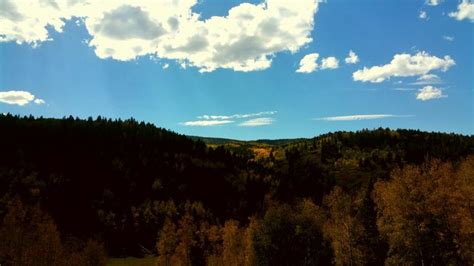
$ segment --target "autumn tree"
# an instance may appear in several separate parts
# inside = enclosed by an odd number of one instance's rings
[[[380,231],[387,239],[389,246],[387,265],[410,265],[414,264],[423,265],[471,265],[474,261],[473,254],[474,225],[473,221],[474,183],[474,157],[470,157],[463,162],[460,167],[455,167],[450,163],[444,163],[438,160],[431,160],[421,166],[407,166],[402,169],[396,170],[389,181],[380,181],[375,184],[374,196],[379,214],[377,223]]]
[[[74,250],[66,248],[61,241],[60,234],[53,220],[48,214],[44,213],[38,205],[29,206],[24,204],[17,198],[8,203],[8,209],[0,228],[0,265],[24,265],[43,266],[56,265],[60,266],[65,265],[105,265],[106,259],[106,255],[101,244],[90,239],[85,246]]]
[[[176,225],[169,219],[167,219],[164,224],[164,225],[159,234],[158,242],[156,246],[158,254],[157,263],[159,265],[168,266],[172,265],[172,258],[174,254],[177,244],[178,238],[177,240]]]
[[[159,233],[158,240],[156,246],[158,253],[158,265],[189,265],[204,264],[206,251],[202,245],[203,241],[203,234],[199,229],[207,214],[201,203],[193,202],[185,202],[183,209],[183,213],[175,223],[169,218],[166,220],[162,229]]]
[[[254,217],[251,217],[248,225],[245,229],[245,232],[243,240],[244,244],[244,253],[243,253],[245,258],[244,263],[244,265],[256,265],[256,258],[255,247],[254,238],[257,231],[259,225],[259,221]]]
[[[220,266],[224,265],[222,253],[223,249],[223,241],[222,228],[220,225],[210,224],[207,221],[201,222],[199,233],[199,248],[203,251],[203,255],[206,265],[211,266]]]
[[[368,265],[367,246],[361,244],[361,240],[364,234],[364,229],[363,225],[357,216],[359,199],[345,192],[340,187],[336,187],[324,200],[324,204],[328,210],[328,217],[324,227],[324,231],[327,237],[331,240],[331,244],[334,254],[334,261],[336,265]]]
[[[251,217],[247,227],[240,227],[238,221],[232,220],[226,221],[222,231],[223,244],[222,257],[222,261],[224,265],[238,266],[249,265],[256,265],[254,245],[253,240],[258,224],[257,218]]]
[[[160,233],[159,239],[157,245],[157,250],[159,254],[158,261],[158,265],[193,265],[192,252],[197,243],[195,236],[197,229],[193,221],[193,217],[189,214],[184,214],[178,222],[177,225],[169,220],[166,221],[164,226]]]
[[[25,207],[19,199],[15,199],[8,205],[8,211],[3,220],[2,226],[0,230],[0,264],[5,265],[64,265],[64,256],[59,233],[51,217],[43,213],[38,206],[30,207]]]
[[[452,197],[450,199],[451,203],[450,205],[456,204],[459,210],[456,215],[448,217],[451,226],[459,229],[457,243],[461,256],[472,263],[474,260],[474,156],[470,156],[466,160],[462,162],[456,174],[457,178],[456,186],[458,191],[457,199]]]
[[[223,230],[223,261],[224,265],[235,266],[245,265],[245,256],[243,256],[245,248],[244,245],[245,244],[244,239],[244,230],[239,227],[239,223],[234,220],[226,221]]]

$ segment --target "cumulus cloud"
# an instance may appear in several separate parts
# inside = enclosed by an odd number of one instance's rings
[[[100,22],[95,25],[94,30],[96,35],[102,35],[107,38],[117,40],[137,39],[148,40],[152,40],[162,35],[165,31],[161,24],[155,24],[148,13],[139,7],[125,5],[117,8],[109,12],[105,12]]]
[[[439,58],[431,55],[425,52],[419,52],[415,55],[405,54],[396,54],[390,63],[382,66],[375,66],[368,68],[366,67],[353,73],[353,79],[356,81],[378,83],[382,82],[391,77],[406,77],[426,75],[431,71],[436,70],[447,71],[450,67],[455,65],[455,61],[449,56],[444,56],[444,58]]]
[[[37,104],[43,104],[46,102],[43,100],[35,97],[34,95],[27,91],[16,91],[12,90],[10,91],[6,91],[0,92],[0,102],[8,104],[15,105],[23,106],[33,101]]]
[[[449,13],[449,16],[454,18],[457,20],[462,20],[466,19],[470,21],[470,22],[474,22],[474,1],[464,0],[457,6],[457,11]]]
[[[420,20],[421,19],[427,20],[428,18],[426,11],[420,11],[419,16]]]
[[[71,19],[76,10],[77,5],[71,0],[46,1],[24,0],[20,1],[8,0],[2,0],[0,3],[0,42],[14,41],[18,43],[28,43],[34,46],[41,42],[51,40],[48,31],[47,26],[58,32],[62,32],[65,20]]]
[[[321,69],[337,69],[339,65],[339,61],[334,57],[326,57],[328,58],[323,58],[322,61],[321,65]]]
[[[442,98],[447,97],[447,95],[444,95],[442,90],[440,88],[436,88],[432,86],[426,86],[421,89],[419,89],[417,95],[416,94],[416,99],[423,101]]]
[[[404,115],[384,114],[366,114],[362,115],[356,115],[338,116],[334,116],[317,118],[314,120],[334,121],[346,121],[365,120],[370,120],[387,118],[400,117],[411,117],[411,115]]]
[[[322,59],[321,61],[321,65],[319,65],[317,61],[319,57],[319,53],[312,53],[304,56],[301,60],[299,64],[299,68],[295,72],[302,73],[311,73],[317,70],[318,68],[323,69],[334,69],[338,68],[339,64],[339,61],[334,57],[327,57]]]
[[[273,119],[268,117],[262,117],[259,116],[269,116],[273,115],[277,113],[277,111],[262,111],[264,112],[250,113],[241,114],[223,115],[204,115],[198,116],[196,121],[189,121],[180,123],[181,125],[188,126],[211,126],[227,124],[233,123],[237,120],[252,118],[253,117],[261,117],[252,119],[240,123],[239,126],[255,126],[264,125],[265,123],[270,124],[273,122]]]
[[[257,118],[248,120],[243,122],[239,124],[239,126],[246,127],[251,127],[260,126],[271,125],[274,121],[274,119],[272,118],[267,117],[263,117],[261,118]]]
[[[345,59],[346,64],[355,64],[359,62],[359,59],[357,54],[351,50],[350,50],[348,55]]]
[[[311,34],[314,24],[314,16],[318,10],[319,0],[296,0],[290,5],[284,0],[266,0],[259,4],[243,3],[231,8],[226,16],[214,16],[204,20],[192,10],[199,0],[162,0],[158,1],[148,0],[129,1],[125,0],[104,1],[94,0],[24,0],[20,1],[2,0],[0,8],[0,41],[11,41],[35,45],[51,39],[48,29],[61,32],[66,21],[74,17],[82,20],[91,38],[89,44],[99,58],[109,58],[125,61],[148,55],[177,61],[197,68],[202,72],[209,72],[219,68],[231,69],[237,71],[252,71],[265,69],[271,66],[273,56],[277,53],[287,51],[293,53],[312,41]]]
[[[318,67],[317,59],[319,58],[319,54],[317,53],[310,53],[312,54],[305,55],[301,60],[299,64],[299,68],[296,71],[296,72],[301,73],[311,73],[315,71]]]

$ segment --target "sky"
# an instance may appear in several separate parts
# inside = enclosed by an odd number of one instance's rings
[[[182,134],[247,140],[307,137],[340,130],[357,130],[383,127],[474,134],[473,104],[474,72],[474,2],[451,0],[325,0],[266,0],[261,1],[211,0],[116,0],[112,1],[80,0],[0,0],[0,113],[62,118],[71,115],[77,117],[135,118]]]

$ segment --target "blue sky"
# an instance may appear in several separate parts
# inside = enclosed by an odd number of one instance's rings
[[[94,0],[80,0],[72,7],[67,0],[49,1],[56,6],[51,7],[31,1],[3,1],[0,5],[0,112],[49,117],[77,116],[83,118],[101,116],[123,119],[133,117],[183,134],[243,139],[310,137],[332,131],[382,127],[415,129],[473,134],[474,44],[474,3],[466,1],[366,0],[356,1],[330,0],[320,3],[314,0],[299,0],[289,7],[289,2],[270,0],[266,2],[254,1],[187,0],[178,6],[162,7],[152,1],[115,1],[114,5],[101,4],[92,11],[79,5]],[[354,52],[352,59],[345,63],[350,50]]]

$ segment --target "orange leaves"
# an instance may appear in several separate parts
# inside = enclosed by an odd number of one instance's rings
[[[472,204],[474,196],[473,167],[474,157],[470,157],[456,167],[449,163],[444,163],[438,160],[431,160],[421,166],[409,166],[395,171],[390,181],[380,181],[375,184],[374,198],[379,212],[378,223],[379,230],[387,239],[390,245],[389,258],[394,263],[429,263],[436,260],[449,264],[451,263],[472,262],[474,254],[472,247],[474,237],[473,226]]]

